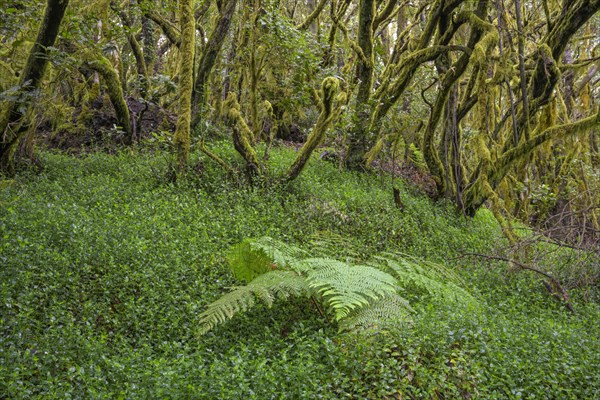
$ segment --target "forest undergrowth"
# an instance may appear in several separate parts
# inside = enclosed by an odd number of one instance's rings
[[[194,167],[186,179],[173,183],[164,177],[170,160],[154,153],[135,149],[112,154],[92,153],[77,158],[57,152],[42,151],[43,173],[25,172],[0,187],[0,398],[121,398],[292,399],[341,398],[374,399],[535,398],[590,399],[600,396],[600,308],[597,287],[570,290],[574,314],[546,292],[539,275],[509,267],[504,262],[461,257],[465,253],[490,254],[506,244],[492,213],[482,207],[472,219],[462,216],[448,203],[434,203],[416,188],[396,179],[404,209],[396,207],[389,175],[339,171],[333,163],[314,159],[296,181],[285,185],[267,178],[281,175],[294,156],[294,149],[277,148],[271,153],[268,175],[252,186],[238,184],[217,165],[197,154],[192,155]],[[388,251],[399,251],[452,269],[482,306],[474,310],[413,294],[411,304],[415,311],[412,323],[363,333],[342,332],[313,303],[297,300],[277,303],[271,310],[260,305],[202,336],[198,334],[199,319],[206,306],[239,284],[227,266],[227,250],[246,239],[269,236],[298,247],[306,247],[315,235],[325,232],[341,236],[364,257]],[[230,144],[216,143],[213,150],[228,160],[236,160]],[[339,247],[337,256],[343,261],[348,249]]]

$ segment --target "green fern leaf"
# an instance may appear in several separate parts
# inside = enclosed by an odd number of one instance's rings
[[[340,261],[330,258],[314,257],[316,258],[308,258],[296,261],[289,264],[290,269],[304,275],[308,274],[312,271],[323,268],[329,266],[334,266],[342,264],[348,265]]]
[[[462,281],[452,272],[446,268],[438,264],[422,261],[418,261],[414,258],[403,254],[385,253],[385,256],[378,256],[374,258],[374,262],[382,269],[388,272],[398,280],[402,288],[408,291],[416,289],[425,291],[434,298],[442,298],[456,302],[477,304],[477,301],[473,296],[461,287]]]
[[[241,281],[250,282],[256,277],[269,271],[272,270],[272,259],[261,249],[254,249],[250,240],[246,240],[232,247],[227,257],[234,276]]]
[[[318,231],[311,236],[310,247],[312,254],[324,257],[338,259],[342,259],[348,262],[355,262],[360,260],[360,255],[353,244],[347,239],[338,234],[327,231]]]
[[[234,290],[228,293],[209,305],[205,311],[200,315],[200,323],[199,334],[201,335],[209,331],[219,324],[231,319],[237,314],[246,311],[254,306],[258,299],[270,308],[276,299],[286,300],[290,297],[308,297],[312,292],[305,279],[299,275],[291,271],[276,270],[261,275],[251,281],[248,285],[234,288]]]
[[[204,333],[216,326],[253,307],[257,301],[271,307],[277,299],[287,299],[291,297],[310,297],[318,293],[324,304],[332,310],[341,330],[358,330],[383,327],[389,324],[405,323],[410,320],[413,311],[408,302],[399,292],[419,294],[426,292],[434,298],[478,306],[477,300],[463,288],[464,284],[452,271],[439,264],[423,261],[402,253],[387,253],[373,258],[365,265],[352,265],[352,261],[359,259],[347,241],[334,235],[322,234],[323,241],[313,241],[313,245],[324,244],[321,254],[331,252],[337,253],[342,249],[353,255],[345,262],[330,258],[306,258],[307,253],[303,250],[268,237],[245,241],[233,247],[228,257],[234,274],[240,279],[249,282],[246,286],[238,287],[211,304],[200,316],[200,334]],[[337,248],[340,243],[346,244]]]
[[[298,247],[290,245],[267,236],[251,240],[250,243],[253,251],[257,251],[261,250],[270,258],[277,268],[288,268],[289,264],[290,263],[302,258],[308,257],[308,253],[304,250]]]
[[[360,331],[369,329],[374,330],[379,330],[386,327],[397,327],[413,321],[411,315],[414,311],[410,306],[409,302],[398,294],[393,294],[385,297],[370,304],[369,307],[363,307],[351,313],[344,319],[340,323],[340,330],[349,331]]]
[[[380,299],[396,293],[397,281],[390,275],[380,270],[367,266],[352,266],[336,260],[328,259],[312,259],[304,261],[314,266],[313,270],[308,272],[307,278],[309,286],[319,292],[334,312],[336,321],[339,321],[349,315],[352,310],[363,307],[368,306],[371,301]]]
[[[263,237],[259,239],[248,239],[232,247],[228,255],[228,260],[235,277],[245,282],[249,282],[258,276],[277,268],[284,269],[288,267],[289,263],[306,254],[303,250],[286,244],[269,237]]]

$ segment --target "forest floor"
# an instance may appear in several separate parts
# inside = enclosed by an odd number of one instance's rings
[[[91,103],[90,108],[85,110],[80,107],[76,110],[72,121],[65,121],[57,126],[52,126],[48,123],[43,124],[37,128],[35,135],[40,138],[45,148],[59,149],[70,154],[79,154],[83,152],[93,152],[99,149],[115,153],[124,139],[124,133],[117,128],[118,122],[111,107],[104,103],[100,99]],[[164,109],[148,102],[142,102],[135,98],[129,96],[126,100],[132,117],[134,132],[134,141],[143,141],[153,137],[149,132],[157,132],[164,131],[171,132],[175,129],[176,116]]]
[[[315,159],[289,187],[268,179],[252,187],[235,183],[216,165],[194,153],[195,173],[176,185],[165,178],[169,160],[163,152],[133,149],[110,154],[95,152],[77,157],[56,151],[42,151],[40,156],[45,168],[41,173],[24,172],[14,181],[0,181],[0,398],[102,398],[311,399],[534,398],[591,399],[600,397],[600,298],[597,287],[571,291],[574,314],[548,294],[538,275],[509,268],[503,263],[461,257],[466,252],[490,254],[506,244],[492,214],[484,208],[471,219],[458,215],[450,204],[432,202],[421,190],[396,179],[404,209],[396,208],[389,175],[339,171],[333,163]],[[413,300],[414,323],[364,334],[341,332],[311,304],[301,301],[280,302],[271,309],[259,306],[199,337],[199,316],[207,305],[238,284],[227,266],[226,251],[244,239],[266,235],[303,247],[320,231],[340,235],[365,255],[397,250],[451,268],[465,280],[465,288],[482,302],[478,310],[457,308],[424,295]],[[294,156],[294,148],[275,148],[269,160],[270,177],[281,174]],[[216,142],[212,149],[229,160],[237,160],[229,144]],[[149,145],[164,146],[159,137]]]

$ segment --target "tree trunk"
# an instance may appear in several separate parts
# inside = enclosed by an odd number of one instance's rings
[[[305,29],[310,28],[311,33],[316,36],[318,31],[318,23],[317,21],[320,14],[328,2],[327,0],[320,0],[318,5],[315,4],[315,0],[308,0],[307,5],[310,13],[304,22],[296,27],[296,29],[301,30]]]
[[[253,133],[252,132],[246,123],[240,111],[240,107],[235,94],[230,92],[224,103],[224,110],[226,110],[227,118],[233,129],[233,135],[234,147],[246,162],[248,175],[252,178],[252,175],[260,175],[262,171],[261,165],[257,156],[256,152],[252,146]]]
[[[350,169],[361,169],[365,166],[364,157],[373,139],[369,137],[369,118],[370,114],[368,102],[370,97],[373,84],[373,66],[374,62],[373,49],[373,23],[375,16],[375,4],[374,0],[361,0],[359,12],[358,45],[364,57],[358,57],[356,73],[356,79],[358,82],[358,89],[355,107],[355,113],[357,116],[357,121],[349,135],[349,144],[346,159],[346,167]]]
[[[521,5],[519,0],[515,0],[515,14],[517,26],[518,55],[519,61],[519,68],[520,86],[525,120],[529,122],[529,100],[527,90],[527,85],[525,71],[524,39],[523,26],[521,15]],[[526,140],[529,140],[529,123],[527,122],[523,126],[523,132]],[[518,146],[519,135],[518,131],[514,138],[516,141],[513,146]]]
[[[130,46],[136,61],[136,65],[140,84],[140,92],[142,98],[146,99],[148,93],[150,89],[150,84],[147,66],[142,47],[133,33],[132,28],[133,23],[128,14],[123,10],[119,10],[115,2],[111,2],[111,6],[119,16],[125,29],[127,40]]]
[[[474,215],[477,210],[488,198],[490,189],[495,189],[508,173],[511,167],[519,160],[529,155],[540,146],[546,143],[550,140],[558,139],[577,135],[596,127],[600,126],[600,110],[594,115],[575,122],[551,127],[537,135],[533,136],[530,140],[523,142],[518,146],[507,151],[494,163],[494,168],[487,173],[483,172],[478,173],[476,179],[470,187],[465,193],[465,205],[468,215]]]
[[[471,63],[471,56],[467,53],[463,53],[453,65],[447,69],[442,78],[440,88],[428,121],[423,140],[423,155],[434,180],[436,184],[438,198],[443,196],[446,190],[446,185],[453,182],[446,182],[444,179],[444,167],[434,145],[435,141],[435,133],[449,94],[452,88],[463,74]],[[493,36],[495,32],[490,24],[482,24],[478,25],[473,23],[467,47],[474,50],[478,44],[486,53],[480,54],[476,62],[484,64],[489,54],[486,54],[497,41],[497,37]],[[477,20],[484,21],[487,13],[488,1],[479,1],[476,11],[474,13],[473,20]],[[483,36],[486,29],[488,30],[487,35]]]
[[[173,44],[178,47],[181,45],[181,37],[180,33],[175,25],[163,17],[162,15],[155,11],[150,9],[151,10],[146,11],[144,15],[158,25],[162,30],[164,34],[169,40]]]
[[[39,86],[48,62],[48,49],[54,45],[63,18],[68,4],[68,0],[48,0],[43,20],[39,30],[37,38],[30,52],[29,57],[23,72],[20,86],[24,95],[20,96],[20,100],[9,102],[6,108],[0,116],[0,170],[10,175],[14,174],[14,156],[20,140],[29,128],[29,124],[23,120],[33,93]]]
[[[194,127],[200,122],[204,106],[206,101],[205,96],[206,86],[209,81],[209,76],[216,62],[230,28],[232,18],[237,4],[237,0],[229,0],[221,7],[221,15],[216,27],[212,33],[202,54],[200,60],[196,75],[196,80],[194,86],[194,117],[192,126]]]
[[[560,76],[560,72],[557,63],[563,54],[572,36],[594,15],[600,10],[600,0],[577,0],[570,2],[566,2],[560,15],[552,25],[552,28],[539,46],[534,61],[536,65],[528,85],[529,108],[527,113],[523,110],[518,114],[517,131],[522,132],[541,107],[549,102]],[[506,176],[515,162],[530,154],[542,144],[553,139],[577,134],[592,127],[597,126],[600,122],[599,114],[575,122],[548,128],[543,132],[518,145],[514,145],[509,141],[505,146],[501,156],[494,164],[493,168],[478,168],[473,175],[470,188],[465,193],[465,207],[468,214],[473,215],[476,211],[488,198]]]
[[[322,142],[329,127],[336,114],[334,110],[334,99],[339,87],[339,82],[337,78],[329,77],[322,82],[322,97],[320,106],[321,112],[311,132],[302,148],[300,150],[296,158],[286,173],[286,180],[290,181],[294,179],[300,174],[314,150]]]
[[[151,74],[155,73],[155,63],[157,55],[156,40],[154,28],[152,20],[145,16],[142,16],[142,27],[143,49],[144,60],[147,68]]]
[[[119,125],[124,131],[126,135],[123,142],[128,145],[132,144],[133,140],[133,127],[128,106],[125,99],[122,86],[122,82],[113,66],[107,58],[99,54],[89,54],[89,60],[85,62],[101,76],[105,83],[107,88],[109,97],[114,109]]]
[[[195,23],[193,11],[194,0],[180,0],[179,11],[180,11],[181,37],[179,69],[179,94],[178,117],[174,139],[175,147],[177,154],[177,167],[178,175],[182,175],[186,169],[189,156],[190,146],[190,135],[193,83],[194,54],[195,42]]]
[[[539,45],[536,60],[536,65],[529,87],[529,93],[531,97],[528,115],[521,114],[519,124],[520,129],[530,122],[527,118],[532,119],[541,106],[547,104],[553,92],[560,75],[556,60],[560,60],[572,36],[594,15],[600,10],[600,0],[576,0],[571,2],[566,2],[560,15],[542,44]]]

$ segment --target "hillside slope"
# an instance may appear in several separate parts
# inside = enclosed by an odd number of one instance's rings
[[[96,153],[80,158],[46,152],[41,155],[46,168],[42,175],[24,175],[0,188],[0,398],[205,398],[209,399],[278,398],[595,398],[600,390],[600,306],[594,302],[582,302],[574,292],[577,314],[570,315],[547,295],[537,276],[508,273],[500,263],[491,268],[459,258],[461,252],[488,253],[504,239],[491,213],[482,209],[472,220],[460,216],[449,206],[434,204],[415,189],[397,181],[405,209],[395,207],[389,176],[341,172],[328,162],[313,160],[300,178],[289,187],[267,181],[254,187],[237,186],[216,166],[196,154],[198,175],[176,186],[163,179],[167,161],[161,156],[137,153],[110,155]],[[414,298],[417,315],[414,325],[367,335],[342,334],[309,303],[294,301],[269,309],[259,307],[201,337],[197,336],[198,317],[205,306],[237,284],[224,260],[227,249],[246,238],[266,235],[303,247],[315,233],[325,231],[340,235],[365,256],[392,249],[454,268],[484,305],[480,311],[462,310],[424,298]],[[278,149],[271,155],[270,166],[274,175],[293,157],[293,149]],[[217,150],[226,157],[235,157],[224,145]],[[339,248],[339,258],[349,249]]]

